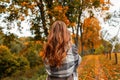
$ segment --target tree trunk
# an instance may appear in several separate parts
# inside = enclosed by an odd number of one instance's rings
[[[82,32],[82,24],[80,19],[81,17],[82,11],[83,7],[82,9],[83,0],[81,0],[81,5],[79,5],[79,9],[77,10],[79,10],[78,23],[76,36],[76,40],[75,43],[78,44],[78,37],[79,35],[78,36],[79,30],[80,27],[80,36],[81,36],[80,40],[81,44],[80,42],[81,46],[81,54],[83,57],[84,53],[84,45],[82,37],[83,37]],[[78,46],[80,45],[76,45]]]
[[[75,43],[77,47],[79,46],[78,43],[79,45],[78,41],[79,33],[80,21],[81,14],[80,10],[80,6],[78,11],[79,13],[78,20],[77,24],[79,24],[77,26],[76,37]]]
[[[105,53],[107,58],[108,58],[108,53]]]
[[[80,37],[81,42],[80,40],[81,44],[81,54],[83,57],[84,53],[84,45],[83,40],[82,27],[82,22],[80,27],[80,31],[81,39]]]
[[[74,34],[74,29],[72,25],[72,33],[74,36],[75,32]]]
[[[111,52],[109,52],[109,58],[111,61]]]
[[[117,53],[115,51],[115,64],[119,64],[118,63]]]
[[[78,47],[79,46],[78,43],[79,31],[79,27],[81,32],[82,28],[82,26],[80,22],[81,22],[80,18],[81,18],[82,11],[82,7],[80,6],[79,5],[78,14],[79,12],[78,19],[77,25],[78,24],[77,26],[76,37],[75,43]]]
[[[53,2],[53,0],[46,0],[48,11],[52,10]],[[51,14],[48,14],[50,22],[50,26],[51,25],[53,21],[52,16]]]
[[[41,16],[42,24],[44,31],[46,37],[48,34],[48,30],[46,26],[45,14],[43,2],[42,0],[39,0],[38,4],[37,4],[39,8]]]

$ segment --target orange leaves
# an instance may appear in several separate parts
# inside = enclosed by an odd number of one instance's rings
[[[68,19],[67,18],[64,20],[62,20],[66,23],[67,27],[70,23]]]
[[[54,11],[58,11],[58,12],[62,13],[63,8],[61,7],[63,6],[56,6],[55,8],[54,6]]]
[[[109,10],[109,7],[102,7],[102,10]]]
[[[59,6],[55,6],[53,10],[55,11],[53,12],[58,12],[62,14],[60,15],[64,14],[65,16],[66,11],[67,13],[68,7],[67,6],[63,7],[58,5]]]
[[[24,42],[24,44],[25,46],[29,45],[29,42]]]
[[[110,0],[100,0],[100,3],[105,5],[103,7],[102,5],[102,10],[109,10],[109,8],[108,4],[112,4],[110,2]]]
[[[103,4],[110,4],[110,0],[100,0],[100,3]]]
[[[89,31],[85,29],[88,29],[92,31],[99,31],[101,29],[99,23],[99,21],[94,17],[90,17],[92,18],[87,18],[84,20],[83,29],[87,31]]]
[[[61,13],[66,13],[68,9],[68,6],[63,7],[59,5],[54,7],[54,11],[57,11]]]
[[[120,64],[115,65],[113,64],[114,60],[114,56],[112,53],[112,60],[107,59],[105,55],[89,55],[85,56],[82,58],[82,62],[78,68],[78,72],[79,80],[97,80],[95,79],[100,80],[119,80],[120,78],[120,74],[119,76],[120,72]],[[118,53],[119,56],[118,57],[119,61],[120,59],[120,54]]]
[[[68,25],[70,24],[70,23],[68,19],[65,14],[66,14],[67,10],[68,10],[68,6],[64,6],[64,7],[60,5],[58,5],[54,7],[53,10],[49,11],[48,13],[55,17],[56,20],[61,20],[65,22],[67,26]]]
[[[84,45],[86,48],[87,50],[87,46],[89,48],[93,48],[94,46],[94,48],[100,45],[101,42],[100,41],[99,35],[100,37],[99,33],[100,29],[101,29],[99,25],[99,21],[94,17],[88,17],[90,18],[86,18],[84,21],[83,26],[83,41]]]
[[[76,23],[74,22],[70,23],[70,25],[74,27],[75,25],[76,27]]]
[[[22,6],[27,6],[29,4],[26,2],[21,3]]]
[[[27,2],[23,2],[22,1],[21,6],[24,6],[28,8],[33,9],[37,4],[36,3],[32,3],[32,4]]]
[[[119,76],[120,72],[120,63],[116,65],[114,65],[114,59],[115,61],[114,54],[113,52],[111,55],[112,60],[111,58],[111,60],[107,59],[109,57],[105,56],[101,56],[100,61],[102,66],[101,66],[106,74],[108,75],[106,75],[108,79],[109,77],[109,80],[119,80],[120,78],[120,74]],[[118,61],[120,61],[120,55],[118,52]]]
[[[76,34],[72,34],[72,38],[75,38],[76,36]]]
[[[78,71],[79,80],[96,80],[94,79],[96,75],[95,72],[95,61],[96,61],[93,55],[91,55],[83,57],[83,60],[78,69],[79,73]],[[82,68],[82,69],[81,70],[81,68]]]
[[[43,44],[42,41],[35,41],[36,44],[41,44],[42,45]]]
[[[104,0],[100,0],[100,3],[104,3]]]
[[[91,18],[86,18],[84,21],[84,25],[82,25],[86,27],[89,26],[91,22]]]
[[[32,5],[28,5],[28,8],[33,9],[35,7]]]
[[[41,50],[39,54],[41,58],[42,57],[44,56],[44,52],[42,51]]]
[[[20,16],[18,19],[22,21],[24,20],[24,16]]]

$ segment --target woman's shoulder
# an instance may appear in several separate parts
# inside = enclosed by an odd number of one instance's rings
[[[78,49],[76,45],[74,43],[72,46],[72,52],[76,54],[77,52],[78,54]]]
[[[68,54],[74,54],[78,53],[77,46],[74,44],[72,44],[67,53]]]
[[[72,44],[72,48],[75,49],[77,49],[77,46],[74,44]]]

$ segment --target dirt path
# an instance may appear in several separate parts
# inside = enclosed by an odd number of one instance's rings
[[[95,77],[96,75],[95,80],[108,80],[100,64],[99,60],[99,56],[96,55],[95,58]]]
[[[87,57],[84,61],[83,63],[82,61],[78,69],[79,75],[82,73],[84,67],[88,62],[91,58],[91,56]]]
[[[84,67],[86,67],[89,64],[89,66],[94,65],[94,67],[92,67],[93,70],[93,75],[94,77],[91,77],[90,79],[84,78],[83,79],[79,79],[79,80],[89,80],[92,79],[92,80],[108,80],[107,76],[105,75],[105,73],[102,68],[99,60],[99,55],[90,55],[86,57],[86,60],[83,60],[83,62],[80,65],[78,69],[78,76],[83,76],[83,75],[88,76],[90,72],[90,70],[88,66],[88,70],[86,71],[86,74],[83,74],[83,72],[85,72]],[[94,62],[93,63],[89,64],[89,62],[94,60]],[[91,68],[91,67],[90,68]]]

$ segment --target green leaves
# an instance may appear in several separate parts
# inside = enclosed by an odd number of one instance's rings
[[[27,69],[29,69],[29,63],[26,58],[21,56],[17,56],[13,55],[7,47],[2,45],[1,47],[0,45],[0,78],[8,76],[10,76],[18,71],[22,71],[21,70],[23,71]]]
[[[98,0],[96,0],[92,3],[95,8],[100,7],[100,1]]]

